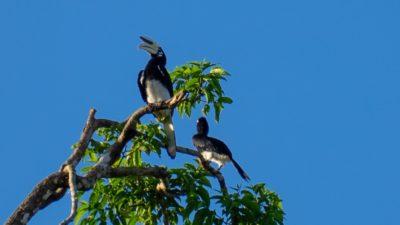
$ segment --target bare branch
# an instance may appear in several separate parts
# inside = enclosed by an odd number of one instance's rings
[[[61,172],[66,165],[73,165],[71,166],[75,168],[75,167],[80,161],[84,154],[84,153],[93,134],[97,128],[95,125],[95,116],[96,110],[94,109],[90,109],[88,118],[86,122],[85,128],[84,128],[79,141],[73,151],[73,152],[63,165],[60,170]]]
[[[52,198],[57,191],[58,188],[63,186],[59,183],[62,180],[63,174],[62,172],[55,172],[47,177],[38,184],[37,184],[33,190],[19,206],[4,224],[9,225],[25,225],[32,217],[34,215],[41,209],[45,207],[49,204],[48,200]],[[54,200],[58,200],[59,198]]]
[[[65,191],[69,186],[68,181],[69,175],[64,172],[55,172],[36,185],[34,189],[5,223],[7,225],[25,225],[39,210],[44,208],[51,203],[60,199],[64,195]],[[109,168],[99,175],[99,178],[114,178],[130,176],[152,176],[158,178],[163,178],[168,176],[166,168],[160,167],[137,168],[133,167],[125,167],[121,168]],[[86,177],[76,176],[76,184],[75,186],[77,190],[84,191],[90,190],[93,186]],[[60,190],[64,193],[59,194]]]
[[[78,143],[72,154],[61,167],[59,172],[53,173],[36,185],[32,191],[8,219],[5,224],[8,225],[26,225],[32,217],[41,209],[46,207],[53,202],[58,200],[63,197],[68,187],[69,189],[68,181],[70,177],[65,169],[69,165],[74,169],[81,160],[84,155],[86,149],[93,134],[97,128],[118,125],[119,123],[110,120],[102,119],[95,119],[95,110],[91,109],[86,123]],[[186,97],[186,92],[181,91],[170,99],[150,106],[148,105],[137,110],[130,116],[128,120],[121,123],[124,127],[116,142],[110,147],[95,166],[84,177],[76,176],[76,188],[79,190],[88,190],[92,188],[97,179],[108,177],[116,177],[124,175],[150,176],[161,177],[165,174],[162,170],[151,170],[147,168],[134,168],[110,169],[110,166],[119,158],[123,148],[136,134],[136,125],[143,115],[167,108],[173,108]]]
[[[183,147],[179,146],[177,146],[177,152],[184,154],[190,155],[192,156],[199,157],[201,156],[198,151]]]
[[[106,127],[117,126],[121,124],[118,122],[106,119],[96,119],[95,124],[96,128]]]
[[[78,202],[78,200],[76,192],[76,180],[75,167],[74,169],[72,165],[68,165],[64,168],[68,171],[68,182],[71,195],[71,209],[70,214],[65,220],[60,223],[60,225],[66,225],[73,221],[77,212]]]

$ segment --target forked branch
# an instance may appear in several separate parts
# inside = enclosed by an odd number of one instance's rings
[[[32,191],[17,208],[4,224],[9,225],[25,225],[39,210],[60,199],[65,195],[67,189],[70,189],[71,195],[71,214],[60,224],[68,224],[74,219],[77,207],[77,202],[76,191],[86,191],[92,189],[98,179],[132,176],[151,176],[162,179],[166,178],[168,174],[167,170],[162,167],[136,168],[134,167],[116,168],[112,168],[113,163],[118,160],[125,145],[137,134],[136,126],[142,116],[160,110],[167,108],[173,108],[185,99],[186,93],[182,91],[174,95],[171,99],[158,103],[141,107],[132,113],[127,120],[121,123],[105,119],[95,119],[96,110],[91,109],[81,136],[72,153],[60,168],[60,170],[51,174],[36,185]],[[82,159],[89,144],[90,140],[97,129],[104,127],[116,126],[117,125],[123,125],[122,131],[113,145],[108,148],[97,163],[86,175],[82,176],[75,174],[75,169]],[[222,190],[226,190],[225,182],[221,173],[210,166],[196,151],[178,146],[177,152],[190,155],[200,158],[203,167],[218,179]]]

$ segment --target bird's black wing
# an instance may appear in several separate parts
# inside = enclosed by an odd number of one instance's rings
[[[232,159],[232,154],[230,150],[226,144],[222,141],[218,139],[211,137],[207,137],[210,143],[211,142],[214,147],[215,150],[214,151],[219,154],[223,154],[229,156],[230,159]]]
[[[173,86],[172,81],[168,72],[164,66],[160,65],[156,66],[158,67],[161,77],[161,81],[165,86],[168,90],[171,97],[173,96]]]
[[[147,103],[147,97],[145,87],[145,81],[144,72],[145,71],[141,70],[138,75],[137,83],[139,88],[142,99]]]
[[[194,135],[192,139],[193,141],[194,146],[200,151],[211,151],[216,153],[225,155],[229,156],[230,159],[232,159],[232,154],[228,147],[227,147],[225,143],[215,138],[205,136],[201,135]]]
[[[198,151],[215,151],[215,147],[212,143],[206,136],[197,134],[193,136],[192,140],[194,145]]]
[[[233,159],[231,151],[229,149],[225,143],[215,138],[210,137],[206,137],[208,138],[211,143],[212,141],[213,146],[215,146],[215,151],[220,154],[223,154],[228,155],[234,166],[237,170],[240,175],[244,180],[249,181],[250,179],[250,178],[237,162]]]

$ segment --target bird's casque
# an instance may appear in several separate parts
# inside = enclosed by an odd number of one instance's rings
[[[147,37],[141,36],[140,38],[143,42],[138,46],[150,54],[150,59],[144,69],[139,72],[137,82],[142,99],[148,104],[152,104],[170,99],[173,95],[173,85],[169,74],[166,68],[166,55],[160,46],[154,41]],[[168,143],[167,150],[168,153],[171,158],[175,158],[176,154],[176,144],[174,128],[172,118],[173,110],[169,109],[165,109],[153,113],[158,120],[162,123],[166,134]]]

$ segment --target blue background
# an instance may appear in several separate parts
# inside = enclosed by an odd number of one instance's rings
[[[400,2],[395,0],[275,1],[78,1],[37,1],[9,0],[0,2],[0,94],[1,110],[0,149],[1,153],[0,222],[4,222],[37,182],[58,168],[70,153],[70,145],[77,141],[90,107],[98,109],[97,117],[121,120],[142,104],[136,84],[137,73],[146,63],[148,56],[137,48],[139,35],[146,34],[161,43],[168,56],[168,70],[191,60],[207,59],[219,63],[233,74],[224,85],[227,94],[233,97],[235,103],[224,110],[220,124],[211,123],[211,134],[228,143],[237,159],[252,178],[252,183],[264,182],[283,198],[287,225],[356,225],[399,225],[400,198],[399,194],[400,80]],[[39,213],[32,219],[31,224],[57,224],[69,213],[69,198],[65,197]],[[176,130],[179,144],[190,147],[196,118],[182,119],[175,114]],[[231,164],[222,169],[230,186],[243,183]],[[192,158],[183,156],[172,162],[163,155],[162,159],[154,158],[155,163],[179,166]]]

